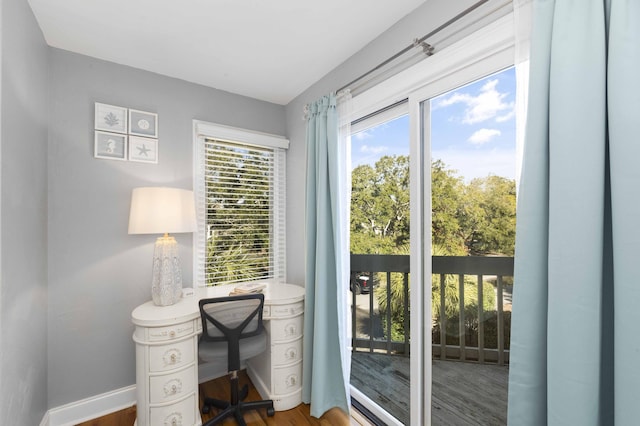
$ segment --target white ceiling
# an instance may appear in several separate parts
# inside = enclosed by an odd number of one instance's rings
[[[49,45],[58,48],[146,70],[250,97],[284,105],[425,1],[421,0],[324,0],[311,2],[306,0],[28,0]]]

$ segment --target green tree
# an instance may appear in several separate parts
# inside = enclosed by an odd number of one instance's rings
[[[393,253],[394,248],[408,243],[409,239],[409,165],[407,156],[383,156],[373,167],[369,165],[362,165],[355,168],[352,172],[351,229],[351,252],[366,254],[389,254]]]
[[[456,176],[455,171],[447,168],[441,160],[437,160],[432,163],[431,176],[432,210],[431,214],[432,230],[432,244],[442,250],[444,255],[466,255],[464,233],[461,227],[460,216],[462,212],[464,182],[461,177]]]
[[[466,197],[473,200],[477,205],[477,210],[482,213],[472,233],[472,238],[466,243],[471,254],[481,255],[486,254],[500,254],[510,256],[514,256],[516,212],[516,192],[514,180],[492,175],[485,178],[474,179],[467,187],[469,193],[476,195]]]
[[[468,185],[454,170],[449,168],[439,159],[432,163],[431,175],[432,209],[431,213],[432,233],[432,244],[442,251],[442,255],[476,255],[499,254],[510,256],[514,255],[516,209],[515,180],[497,176],[473,179]],[[409,161],[407,156],[384,156],[374,166],[362,165],[355,168],[352,173],[351,236],[351,252],[367,254],[394,254],[396,248],[409,244]]]
[[[376,164],[376,172],[381,178],[379,184],[378,200],[379,202],[378,206],[383,212],[382,235],[394,239],[397,247],[408,243],[409,233],[409,215],[410,211],[409,198],[410,187],[409,186],[409,161],[408,156],[383,156]]]
[[[514,180],[492,175],[485,178],[475,178],[468,185],[439,159],[432,163],[432,242],[445,252],[441,255],[476,255],[499,254],[512,256],[514,252],[515,236],[516,205]]]
[[[405,304],[404,289],[404,273],[390,273],[390,298],[387,298],[386,273],[377,273],[374,279],[379,284],[375,291],[375,296],[378,302],[379,310],[384,331],[386,334],[386,315],[387,309],[391,309],[391,336],[394,341],[404,341],[404,308]],[[393,255],[409,255],[410,248],[408,244],[399,247],[395,247]],[[410,282],[407,282],[407,291],[410,291]],[[409,306],[408,312],[411,311]]]

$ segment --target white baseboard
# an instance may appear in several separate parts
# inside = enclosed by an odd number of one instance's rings
[[[39,426],[49,426],[50,424],[49,412],[47,411],[44,416],[42,420],[41,421]]]
[[[40,423],[40,426],[72,426],[82,422],[106,415],[132,406],[136,404],[136,386],[132,385],[127,387],[108,392],[48,410]],[[222,376],[227,375],[226,366],[221,367],[213,363],[203,364],[199,367],[199,384]]]
[[[130,407],[136,404],[136,386],[132,385],[124,388],[119,389],[60,406],[49,410],[42,419],[40,426],[70,426]]]

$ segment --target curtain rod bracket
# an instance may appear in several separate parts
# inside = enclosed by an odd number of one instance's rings
[[[417,38],[415,38],[413,42],[413,46],[419,48],[417,47],[421,47],[423,51],[426,56],[432,56],[434,53],[434,47],[428,43],[424,41]]]

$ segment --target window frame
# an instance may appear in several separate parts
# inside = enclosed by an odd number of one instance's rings
[[[208,122],[193,120],[193,159],[193,187],[195,196],[197,229],[193,238],[193,287],[206,287],[205,267],[206,259],[206,204],[205,163],[206,159],[205,148],[205,140],[210,139],[253,147],[274,149],[274,162],[275,179],[273,191],[275,201],[272,218],[273,234],[272,249],[276,263],[273,280],[280,282],[286,282],[286,222],[285,218],[286,204],[286,151],[289,146],[289,140],[282,136],[275,135]]]

